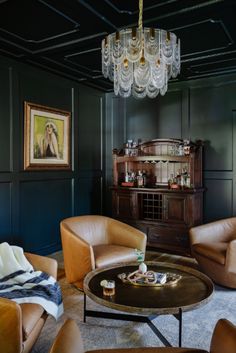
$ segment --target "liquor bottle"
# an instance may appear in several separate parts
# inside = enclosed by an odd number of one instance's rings
[[[184,171],[182,169],[180,181],[180,185],[181,189],[184,189],[185,181]]]
[[[143,187],[144,185],[143,180],[143,176],[141,170],[139,170],[137,175],[136,178],[137,183],[137,187]]]
[[[186,187],[189,188],[191,187],[191,182],[190,175],[191,174],[187,173],[186,180]]]
[[[125,182],[129,182],[129,174],[130,173],[126,172],[125,177]]]
[[[147,175],[146,170],[144,170],[142,171],[143,181],[143,186],[145,187],[147,184]]]
[[[136,176],[134,171],[131,171],[130,176],[130,180],[131,182],[135,182]]]
[[[129,147],[128,143],[125,143],[124,148],[124,153],[127,157],[129,154]]]
[[[189,155],[190,153],[191,146],[190,145],[190,141],[188,140],[184,140],[184,148],[183,146],[184,151],[184,155]]]
[[[174,175],[172,174],[170,174],[170,178],[168,180],[168,189],[171,189],[171,185],[173,184]]]
[[[183,169],[183,188],[187,188],[187,178],[188,174],[187,169],[185,166]]]
[[[176,180],[178,186],[179,185],[180,188],[181,184],[181,170],[178,170],[178,172],[176,176]]]

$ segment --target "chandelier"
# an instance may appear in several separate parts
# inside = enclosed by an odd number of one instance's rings
[[[174,33],[159,29],[143,27],[142,22],[143,4],[143,0],[139,0],[139,27],[124,29],[109,35],[102,41],[102,70],[104,77],[109,79],[114,82],[114,93],[123,97],[128,97],[132,94],[136,98],[143,98],[147,96],[154,99],[158,94],[164,95],[167,91],[169,78],[176,78],[180,71],[180,42]]]

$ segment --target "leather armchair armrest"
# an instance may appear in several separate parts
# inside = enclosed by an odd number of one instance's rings
[[[91,245],[77,235],[70,229],[65,224],[61,224],[61,234],[63,249],[64,262],[66,277],[69,283],[73,283],[82,281],[85,275],[92,270],[95,269],[95,262],[93,249]]]
[[[27,253],[24,253],[27,259],[32,265],[36,271],[42,271],[52,276],[56,279],[57,279],[57,269],[58,265],[56,260],[48,257],[29,253],[25,252]]]
[[[80,332],[74,320],[70,319],[67,319],[67,320],[64,324],[59,331],[57,336],[49,352],[50,353],[84,353],[84,350]]]
[[[228,271],[228,272],[232,273],[236,273],[236,240],[231,240],[233,241],[229,242],[227,249],[226,258],[226,267]]]
[[[109,224],[107,229],[108,235],[108,240],[110,244],[125,246],[143,251],[145,254],[146,247],[146,243],[147,239],[146,234],[135,228],[124,223],[117,221],[112,220]]]
[[[0,298],[0,342],[1,352],[8,353],[21,353],[23,348],[22,337],[22,315],[20,306],[16,303],[10,300],[4,298]]]
[[[225,219],[201,225],[196,227],[192,227],[189,232],[190,238],[190,244],[192,245],[198,243],[210,242],[215,241],[219,242],[222,241],[228,241],[232,239],[234,234],[236,233],[236,217],[234,218]]]

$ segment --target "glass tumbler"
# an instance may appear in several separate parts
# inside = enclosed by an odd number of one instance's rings
[[[115,295],[115,281],[113,280],[107,280],[104,286],[103,287],[103,295],[106,296],[111,296]]]

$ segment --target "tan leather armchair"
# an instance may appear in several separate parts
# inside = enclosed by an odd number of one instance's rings
[[[229,218],[220,220],[199,226],[191,228],[189,233],[190,237],[191,252],[198,262],[201,269],[215,282],[227,287],[236,288],[236,217]]]
[[[0,351],[4,353],[27,353],[31,350],[43,327],[48,315],[41,306],[37,304],[25,303],[20,305],[11,300],[0,298]],[[25,254],[28,260],[31,263],[35,270],[39,270],[47,273],[57,279],[57,264],[56,260],[42,256],[26,253]]]
[[[68,282],[73,284],[83,290],[83,279],[87,273],[96,268],[104,267],[115,263],[137,261],[137,255],[134,249],[140,249],[145,255],[146,243],[146,235],[137,229],[119,221],[108,217],[97,215],[89,215],[85,216],[70,217],[64,220],[60,224],[65,271]]]
[[[88,351],[84,352],[83,344],[81,338],[80,332],[74,320],[69,319],[65,323],[60,330],[49,353],[208,353],[208,351],[199,349],[189,348],[158,347],[156,348],[152,347],[132,348],[103,349]],[[214,330],[211,341],[210,349],[209,353],[236,353],[236,326],[229,321],[225,319],[220,319],[217,323]]]

